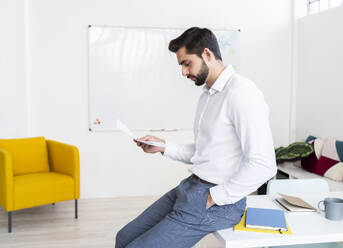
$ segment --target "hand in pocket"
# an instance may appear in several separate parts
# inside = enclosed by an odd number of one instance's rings
[[[213,200],[210,193],[208,193],[206,204],[206,210],[210,208],[216,204]]]

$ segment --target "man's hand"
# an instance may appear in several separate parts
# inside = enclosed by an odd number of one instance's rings
[[[142,148],[144,152],[149,153],[155,153],[159,152],[164,153],[165,149],[165,147],[160,147],[149,145],[139,142],[139,140],[145,141],[149,141],[160,142],[165,143],[165,140],[149,135],[147,135],[143,137],[133,141],[136,142],[137,146],[141,147]]]
[[[212,198],[210,194],[209,192],[206,204],[206,209],[208,209],[214,205],[215,205],[215,203]]]

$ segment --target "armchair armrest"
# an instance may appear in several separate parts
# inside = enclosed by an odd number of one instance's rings
[[[12,158],[9,152],[5,150],[0,148],[0,205],[7,211],[12,211],[14,210],[13,193],[14,195],[13,178],[13,173]]]
[[[51,140],[46,140],[47,144],[48,151],[49,163],[51,171],[60,173],[68,175],[74,178],[75,186],[75,197],[77,200],[80,196],[80,175],[79,156],[79,152],[77,147],[75,146]]]

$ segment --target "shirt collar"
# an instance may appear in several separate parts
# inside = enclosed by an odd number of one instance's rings
[[[232,76],[234,74],[234,70],[232,66],[230,65],[229,64],[219,76],[210,89],[205,83],[205,86],[203,88],[204,91],[209,93],[211,95],[217,92],[219,92],[223,90],[223,89],[229,81],[229,80]]]

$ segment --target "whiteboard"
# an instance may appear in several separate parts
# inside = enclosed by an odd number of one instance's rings
[[[202,90],[202,86],[196,86],[194,82],[182,76],[181,69],[177,62],[176,55],[168,50],[169,41],[180,35],[186,29],[146,28],[135,28],[100,26],[89,26],[89,131],[116,131],[116,119],[122,120],[129,127],[134,130],[169,130],[192,129],[197,102]],[[237,71],[239,62],[239,50],[238,46],[239,30],[213,30],[219,43],[224,65],[232,64]]]

